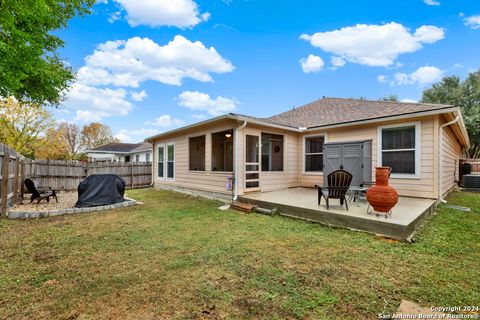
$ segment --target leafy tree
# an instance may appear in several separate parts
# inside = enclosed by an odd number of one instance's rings
[[[61,125],[56,128],[49,128],[46,133],[43,137],[39,138],[39,144],[35,150],[35,159],[40,159],[67,160],[72,158],[70,158],[69,146],[65,137],[64,129]]]
[[[74,78],[74,74],[68,64],[59,57],[57,50],[65,44],[62,40],[51,32],[65,27],[70,19],[76,15],[84,15],[89,13],[90,8],[96,0],[0,0],[0,97],[14,96],[17,100],[30,103],[58,105],[62,99],[62,94]]]
[[[463,115],[467,131],[470,139],[471,147],[469,150],[470,157],[480,157],[480,70],[469,74],[466,79],[462,81],[458,76],[453,76],[445,77],[439,82],[434,84],[431,88],[424,91],[422,95],[422,102],[429,103],[438,103],[455,105],[460,107]]]
[[[62,123],[59,128],[60,132],[67,144],[68,148],[69,159],[75,159],[77,156],[79,151],[80,145],[80,130],[78,126],[74,123]]]
[[[13,148],[18,152],[28,157],[33,157],[36,149],[41,143],[40,138],[46,135],[48,130],[55,127],[55,123],[50,113],[40,106],[35,104],[22,104],[12,97],[0,100],[0,141],[8,145]]]
[[[112,133],[110,127],[97,122],[93,122],[92,124],[86,125],[82,128],[81,135],[81,145],[84,150],[90,149],[112,142],[118,142],[119,140],[113,138]]]
[[[398,102],[398,96],[395,94],[390,94],[392,95],[388,95],[383,97],[378,100],[380,101],[389,101]]]

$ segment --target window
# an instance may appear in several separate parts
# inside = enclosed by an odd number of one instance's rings
[[[262,171],[283,171],[283,136],[274,134],[262,133],[261,136],[261,151]]]
[[[146,162],[150,162],[151,153],[149,152],[147,153],[146,154]]]
[[[418,176],[419,174],[419,160],[420,154],[419,150],[420,124],[415,122],[414,124],[390,126],[379,127],[379,165],[393,168],[391,172],[393,176],[401,177]]]
[[[175,163],[175,148],[174,144],[168,144],[167,147],[167,179],[174,179]]]
[[[161,178],[165,178],[164,173],[164,166],[165,152],[165,148],[162,144],[161,146],[158,146],[158,160],[157,164],[158,170],[158,177]]]
[[[136,157],[136,161],[137,163],[140,162],[140,155],[137,154]]]
[[[212,140],[212,156],[211,171],[222,171],[229,172],[233,171],[233,130],[229,130],[221,132],[211,134]]]
[[[323,172],[323,146],[325,142],[325,136],[315,136],[313,137],[305,137],[305,172]]]
[[[205,171],[205,135],[201,136],[189,138],[189,170],[196,171]]]

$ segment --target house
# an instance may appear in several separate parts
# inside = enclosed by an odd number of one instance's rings
[[[113,142],[92,149],[87,151],[88,160],[91,161],[131,162],[150,162],[152,157],[152,146],[150,143],[144,142],[132,144],[130,143],[121,143]]]
[[[392,168],[390,183],[401,196],[441,200],[453,188],[458,177],[458,161],[469,146],[468,137],[459,108],[451,105],[373,101],[337,98],[324,98],[265,119],[231,113],[153,136],[147,139],[153,146],[153,178],[155,187],[174,190],[220,198],[238,197],[253,192],[262,192],[298,187],[312,187],[316,184],[323,184],[328,172],[342,168],[353,173],[355,186],[364,181],[374,181],[375,166],[388,166]],[[228,180],[235,176],[232,189]]]

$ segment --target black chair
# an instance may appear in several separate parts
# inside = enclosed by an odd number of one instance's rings
[[[346,195],[349,189],[353,176],[348,172],[344,170],[337,170],[327,175],[327,180],[328,186],[324,187],[316,185],[315,186],[318,190],[318,204],[321,205],[321,198],[324,197],[327,205],[327,209],[329,209],[329,199],[340,199],[340,203],[341,205],[345,204],[347,211],[348,209],[348,204],[346,199]]]
[[[31,193],[30,202],[31,204],[36,198],[37,200],[37,205],[42,199],[46,199],[48,203],[50,201],[50,197],[53,197],[56,201],[58,204],[58,199],[56,193],[57,192],[50,187],[46,188],[37,188],[35,185],[34,181],[30,179],[25,179],[24,183],[28,191]]]

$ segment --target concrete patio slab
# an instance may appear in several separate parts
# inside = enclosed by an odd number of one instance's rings
[[[398,239],[405,240],[409,238],[423,221],[426,218],[434,212],[436,201],[432,199],[425,199],[404,197],[400,197],[398,203],[392,210],[392,214],[386,218],[384,214],[376,215],[367,213],[368,202],[355,203],[350,202],[348,211],[340,205],[338,200],[332,200],[328,211],[324,202],[320,205],[317,204],[317,190],[312,188],[292,188],[282,190],[268,192],[247,194],[240,197],[242,201],[260,206],[268,209],[278,208],[281,215],[293,217],[326,224],[336,226],[365,231]]]

